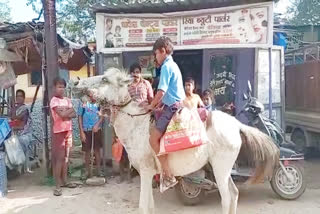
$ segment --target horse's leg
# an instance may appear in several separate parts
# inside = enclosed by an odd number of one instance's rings
[[[140,214],[153,214],[154,212],[154,205],[152,183],[152,179],[154,175],[154,173],[151,173],[153,172],[148,170],[146,171],[140,170],[140,180],[141,182],[139,207],[140,211]]]
[[[231,176],[229,178],[229,188],[231,191],[230,190],[231,196],[231,201],[230,214],[236,214],[236,212],[238,201],[238,197],[239,193],[238,189],[234,183]]]
[[[231,205],[235,205],[231,201],[237,199],[237,194],[233,190],[233,188],[230,188],[229,181],[231,175],[231,171],[237,157],[238,153],[239,152],[233,151],[219,151],[219,153],[215,152],[210,159],[210,162],[213,168],[214,175],[215,177],[221,198],[222,212],[222,214],[228,214],[232,213]],[[236,210],[234,210],[233,214],[235,214]]]

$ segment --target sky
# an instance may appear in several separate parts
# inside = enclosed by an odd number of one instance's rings
[[[38,18],[38,14],[34,12],[31,5],[29,6],[26,5],[27,1],[28,0],[8,0],[9,4],[9,6],[11,9],[11,13],[12,21],[15,22],[23,22],[30,21],[34,18]]]
[[[8,0],[9,2],[9,6],[11,9],[11,15],[13,22],[23,22],[30,21],[34,18],[38,18],[38,14],[34,12],[31,6],[26,6],[27,0]],[[287,8],[290,4],[290,0],[281,0],[275,5],[274,12],[281,13],[285,13]],[[4,0],[0,0],[0,2],[2,1]]]
[[[280,0],[276,5],[275,3],[274,12],[277,13],[282,13],[282,14],[286,13],[287,8],[291,5],[291,1],[293,0]]]

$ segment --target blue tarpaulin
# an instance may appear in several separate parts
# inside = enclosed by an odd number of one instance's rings
[[[285,50],[287,46],[287,40],[284,34],[279,32],[275,32],[273,35],[273,43],[274,45],[283,46],[284,48]]]

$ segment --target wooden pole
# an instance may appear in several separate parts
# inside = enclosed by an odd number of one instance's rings
[[[44,78],[43,77],[45,87],[44,94],[43,104],[44,118],[45,144],[45,157],[46,161],[47,175],[52,175],[51,167],[51,163],[49,159],[49,141],[48,136],[49,132],[47,119],[49,114],[49,103],[53,95],[53,82],[55,78],[59,76],[58,63],[58,54],[57,50],[58,46],[57,44],[56,21],[56,7],[55,9],[56,1],[54,0],[42,0],[44,10],[45,32],[44,41],[45,39],[45,65],[43,70]]]
[[[43,1],[45,26],[46,54],[47,75],[48,81],[48,90],[49,100],[52,98],[53,94],[53,80],[57,77],[59,76],[58,59],[58,46],[57,42],[56,23],[56,7],[55,9],[56,1],[54,0],[41,0]]]
[[[89,60],[86,64],[87,66],[87,77],[90,77],[90,64]]]

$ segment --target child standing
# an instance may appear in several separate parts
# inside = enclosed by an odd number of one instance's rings
[[[103,175],[100,170],[101,160],[101,156],[100,152],[102,147],[102,134],[101,129],[103,121],[103,117],[99,116],[99,107],[96,101],[91,93],[87,95],[89,96],[89,101],[83,104],[83,105],[79,110],[78,115],[80,135],[82,143],[82,150],[85,154],[86,178],[91,177],[90,170],[90,157],[92,146],[94,151],[96,161],[97,171],[97,175],[102,177]]]
[[[69,152],[72,145],[72,123],[71,118],[77,117],[72,105],[71,100],[64,96],[65,89],[66,85],[66,81],[61,78],[56,78],[54,81],[55,94],[52,98],[50,102],[50,108],[53,120],[52,146],[51,157],[52,161],[53,173],[56,184],[56,188],[53,195],[58,196],[62,195],[61,187],[65,187],[74,188],[75,184],[67,183],[67,170],[69,158]]]
[[[199,95],[194,93],[195,87],[195,82],[193,78],[189,77],[185,79],[185,89],[186,97],[184,101],[183,102],[184,106],[190,109],[196,109],[204,106],[204,105]]]
[[[212,91],[213,90],[207,89],[204,92],[203,90],[202,96],[202,100],[205,106],[205,108],[209,111],[217,110],[216,109],[215,104],[215,100],[214,95]]]

